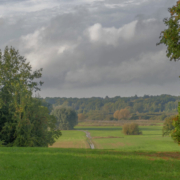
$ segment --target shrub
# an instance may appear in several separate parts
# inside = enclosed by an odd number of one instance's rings
[[[166,135],[170,135],[171,131],[175,128],[173,125],[173,120],[177,118],[177,116],[173,116],[165,118],[164,125],[163,123],[162,135],[165,136]]]
[[[129,123],[131,124],[124,124],[123,127],[123,133],[126,135],[139,135],[143,133],[140,131],[139,130],[138,124],[134,123]]]
[[[177,142],[180,146],[180,101],[178,104],[178,116],[177,117],[173,119],[173,123],[174,129],[173,131],[172,129],[171,136],[175,142]]]
[[[160,116],[160,120],[165,120],[167,117],[167,115],[163,114]]]
[[[1,141],[0,139],[0,147],[3,147],[4,141]]]

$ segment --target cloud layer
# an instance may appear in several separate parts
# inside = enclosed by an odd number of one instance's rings
[[[1,40],[0,47],[2,48],[6,45],[12,45],[16,48],[31,62],[34,70],[43,67],[43,80],[45,83],[42,89],[42,96],[60,96],[77,97],[103,96],[107,95],[112,96],[127,96],[136,94],[140,95],[149,94],[159,94],[166,93],[179,95],[179,87],[178,70],[179,62],[169,62],[165,55],[166,47],[155,45],[159,40],[160,33],[165,27],[162,20],[168,16],[167,8],[175,4],[175,0],[140,0],[124,1],[126,0],[88,0],[64,1],[48,0],[44,1],[40,0],[33,0],[25,1],[18,0],[0,3],[1,14],[0,25],[1,34],[0,35]],[[8,6],[8,11],[4,11]]]

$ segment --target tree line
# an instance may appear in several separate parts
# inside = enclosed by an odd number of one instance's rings
[[[178,102],[180,98],[179,96],[173,96],[164,94],[164,95],[153,96],[145,95],[142,97],[138,97],[137,95],[130,97],[122,97],[118,96],[111,98],[106,96],[105,98],[98,97],[86,98],[76,98],[54,97],[55,98],[47,97],[41,99],[45,106],[52,110],[52,107],[55,106],[70,107],[76,111],[79,115],[79,119],[104,120],[104,119],[109,120],[116,120],[122,118],[118,118],[117,111],[121,111],[122,112],[118,115],[125,119],[154,119],[158,118],[163,120],[168,114],[176,114],[177,112]],[[125,115],[121,115],[124,113]]]

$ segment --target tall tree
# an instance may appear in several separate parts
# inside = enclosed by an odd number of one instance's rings
[[[168,28],[163,31],[162,30],[160,37],[160,42],[157,44],[164,44],[168,47],[167,48],[166,54],[169,59],[170,57],[170,60],[175,60],[173,61],[180,60],[180,20],[180,0],[178,0],[176,4],[172,7],[167,10],[170,12],[170,18],[166,18],[165,17],[164,22],[167,27]],[[179,145],[180,143],[180,104],[179,102],[178,110],[179,114],[178,118],[174,118],[173,120],[173,124],[175,128],[172,133],[171,135],[174,140],[178,142]]]
[[[3,54],[0,50],[0,140],[3,140],[5,145],[10,146],[16,145],[17,146],[48,146],[48,144],[52,144],[54,137],[58,137],[62,134],[55,129],[50,122],[51,120],[54,121],[50,116],[47,109],[40,108],[41,104],[39,100],[32,98],[33,91],[37,91],[40,90],[39,85],[43,85],[43,82],[37,82],[33,79],[41,78],[42,74],[42,69],[32,72],[32,68],[30,64],[26,62],[26,59],[22,56],[20,56],[19,52],[12,47],[10,48],[6,47]],[[51,138],[49,137],[51,133]]]

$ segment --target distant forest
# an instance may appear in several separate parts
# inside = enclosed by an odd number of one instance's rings
[[[69,107],[75,110],[79,116],[79,120],[86,120],[84,119],[93,120],[119,120],[114,114],[116,111],[125,110],[129,112],[127,119],[159,119],[164,120],[165,117],[172,115],[177,114],[177,109],[180,98],[179,96],[164,95],[154,96],[144,95],[143,97],[139,97],[136,95],[132,97],[123,97],[117,96],[110,99],[107,95],[105,98],[98,97],[86,98],[74,98],[56,97],[52,98],[50,97],[42,98],[43,105],[48,107],[51,112],[53,106]]]

